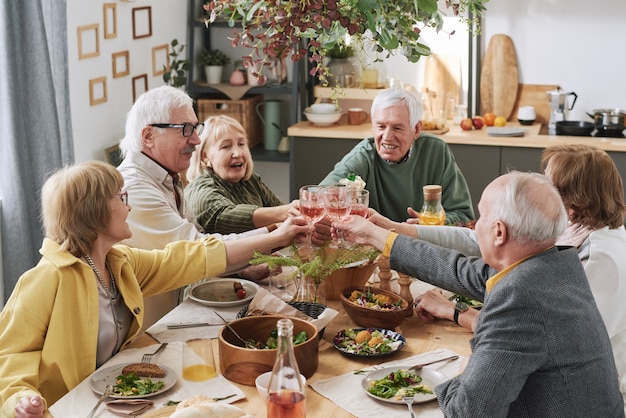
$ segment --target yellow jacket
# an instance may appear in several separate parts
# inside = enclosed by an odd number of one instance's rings
[[[99,316],[98,289],[92,270],[88,265],[68,252],[59,250],[59,244],[49,239],[44,239],[41,250],[42,258],[36,266],[22,275],[0,315],[0,417],[15,417],[15,405],[21,397],[40,393],[50,406],[95,371]],[[137,336],[143,321],[143,298],[172,290],[205,278],[221,274],[226,269],[226,252],[222,242],[211,237],[198,241],[182,241],[171,243],[162,250],[149,251],[123,246],[113,247],[107,257],[126,305],[134,317],[129,334],[122,347],[123,348]]]

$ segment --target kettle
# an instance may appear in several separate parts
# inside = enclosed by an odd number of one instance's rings
[[[573,92],[566,92],[560,89],[547,91],[546,93],[549,99],[551,111],[549,120],[548,129],[550,133],[556,133],[556,124],[557,122],[566,120],[566,112],[572,110],[577,99],[577,94]],[[569,108],[566,104],[568,95],[574,97]]]

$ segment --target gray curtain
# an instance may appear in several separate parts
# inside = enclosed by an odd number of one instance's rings
[[[2,306],[8,298],[19,276],[38,262],[43,233],[40,220],[40,189],[47,176],[53,171],[74,160],[70,115],[67,54],[66,0],[13,0],[0,2],[0,193],[2,213],[1,220],[4,298],[0,300]]]

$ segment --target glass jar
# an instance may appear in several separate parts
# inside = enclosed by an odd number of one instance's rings
[[[445,225],[445,212],[441,202],[442,188],[440,185],[427,185],[423,187],[424,201],[420,216],[419,225]]]

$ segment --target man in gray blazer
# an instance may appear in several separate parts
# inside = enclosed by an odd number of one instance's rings
[[[476,224],[476,233],[483,258],[467,257],[461,253],[383,229],[360,217],[351,217],[343,222],[335,222],[332,227],[342,229],[346,240],[374,245],[390,257],[391,268],[406,273],[437,286],[485,302],[477,321],[475,336],[471,341],[472,353],[463,374],[435,387],[440,406],[446,417],[624,417],[624,408],[609,338],[575,249],[559,250],[553,245],[566,228],[567,215],[560,196],[547,177],[536,173],[513,172],[497,178],[484,191],[478,206],[481,215]],[[465,307],[459,306],[454,315],[454,321],[463,320]]]

